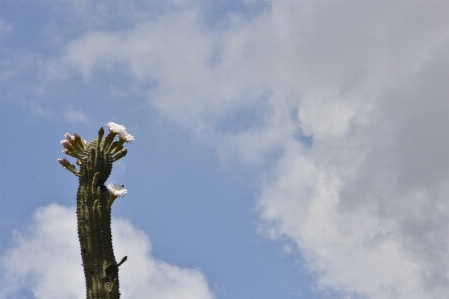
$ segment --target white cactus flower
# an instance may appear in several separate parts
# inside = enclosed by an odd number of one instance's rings
[[[120,135],[120,138],[124,140],[126,142],[130,142],[134,140],[135,140],[134,136],[130,134],[127,133],[125,134]]]
[[[126,195],[127,191],[127,189],[125,189],[123,185],[113,184],[115,183],[111,183],[107,185],[107,188],[112,195],[116,197],[123,197]]]
[[[110,132],[116,133],[120,135],[124,134],[128,134],[126,132],[126,127],[122,125],[117,124],[113,122],[109,122],[106,124],[108,127]]]

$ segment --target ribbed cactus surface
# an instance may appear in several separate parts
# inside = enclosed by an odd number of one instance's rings
[[[122,185],[109,184],[106,188],[105,184],[110,174],[114,162],[126,155],[127,150],[123,148],[123,143],[133,141],[134,137],[126,132],[126,128],[111,122],[108,124],[110,132],[103,140],[104,131],[102,127],[99,132],[98,138],[87,143],[76,133],[74,137],[66,133],[66,140],[61,141],[64,147],[63,153],[77,158],[76,164],[79,166],[79,170],[66,159],[57,159],[65,168],[79,177],[79,186],[77,194],[77,215],[78,233],[86,283],[87,299],[116,299],[120,298],[118,273],[119,265],[125,261],[126,257],[118,264],[115,258],[112,244],[111,221],[111,206],[116,198],[124,196],[127,192]],[[118,134],[120,140],[112,142]]]

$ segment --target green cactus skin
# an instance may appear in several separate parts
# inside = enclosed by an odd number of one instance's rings
[[[60,142],[65,148],[62,153],[75,157],[80,168],[79,172],[67,159],[58,159],[59,163],[65,168],[79,177],[79,186],[77,194],[77,216],[78,232],[86,284],[87,299],[120,299],[118,272],[118,267],[126,261],[127,257],[124,257],[118,265],[113,252],[111,225],[111,205],[118,196],[124,196],[126,189],[121,194],[106,188],[105,183],[111,172],[113,163],[126,155],[127,150],[122,148],[123,143],[133,141],[134,137],[126,132],[125,127],[109,122],[110,132],[103,140],[104,131],[102,127],[99,132],[98,139],[93,140],[86,145],[77,133],[74,137],[67,133],[66,139]],[[112,142],[116,135],[119,135],[119,141]]]
[[[120,296],[118,282],[118,268],[113,250],[111,228],[111,210],[106,208],[110,196],[108,190],[104,184],[111,172],[113,159],[111,154],[106,153],[103,149],[104,141],[103,140],[98,148],[97,144],[98,140],[92,140],[84,151],[82,158],[78,162],[80,166],[79,177],[79,186],[77,196],[77,210],[78,234],[81,247],[81,252],[86,282],[87,299],[118,299]],[[113,282],[116,287],[112,289]]]

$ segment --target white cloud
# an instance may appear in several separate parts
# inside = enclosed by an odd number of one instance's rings
[[[36,298],[81,298],[85,295],[81,259],[78,248],[75,210],[53,204],[47,207],[38,209],[34,215],[32,224],[25,233],[14,232],[14,239],[15,246],[11,248],[1,257],[2,289],[2,298],[14,298],[14,291],[24,288],[31,290]]]
[[[184,269],[155,259],[150,256],[151,250],[151,245],[148,237],[144,232],[136,230],[128,221],[123,220],[113,219],[114,247],[116,251],[116,257],[128,255],[128,259],[120,270],[121,284],[121,291],[124,298],[169,298],[197,298],[212,299],[214,297],[208,288],[207,282],[204,276],[199,270],[193,269]]]
[[[76,229],[76,214],[74,209],[54,204],[45,207],[39,208],[34,215],[32,222],[25,233],[14,232],[14,246],[2,255],[0,261],[2,291],[0,298],[16,298],[17,292],[24,288],[31,291],[35,298],[58,299],[85,298],[84,278]],[[115,254],[118,260],[123,256],[128,256],[128,260],[120,267],[120,277],[122,298],[192,298],[209,299],[215,297],[208,288],[204,275],[198,270],[185,269],[154,259],[151,255],[151,244],[147,234],[133,227],[128,221],[120,219],[113,219],[112,224]]]
[[[449,247],[447,242],[449,211],[449,164],[447,156],[449,148],[446,131],[449,121],[448,87],[449,71],[448,55],[449,37],[447,30],[448,21],[441,16],[449,10],[448,4],[433,7],[427,13],[431,18],[423,18],[421,9],[430,8],[404,3],[397,6],[382,6],[380,12],[373,11],[359,16],[364,22],[354,22],[346,31],[337,19],[349,19],[357,13],[357,5],[347,7],[350,11],[342,11],[344,6],[339,4],[335,11],[324,9],[317,12],[316,21],[326,20],[336,28],[313,28],[327,36],[316,35],[325,51],[346,51],[352,54],[347,57],[336,57],[334,62],[342,65],[331,65],[327,54],[320,57],[327,70],[341,74],[332,78],[319,71],[321,77],[312,82],[316,87],[305,86],[298,115],[305,132],[314,136],[313,145],[307,152],[298,145],[287,144],[285,153],[278,163],[258,202],[261,216],[268,224],[269,232],[275,236],[286,236],[294,240],[308,260],[310,269],[318,274],[318,288],[338,290],[351,298],[362,296],[369,298],[446,298],[449,293]],[[331,45],[328,35],[331,31],[336,35],[334,42],[353,37],[367,24],[385,26],[383,33],[350,41],[360,46]],[[381,47],[367,49],[361,45],[379,38]],[[344,81],[360,66],[361,78]],[[364,56],[367,63],[356,63],[355,58]],[[327,96],[323,90],[335,89],[335,95]],[[412,30],[413,26],[421,28],[418,32]],[[417,15],[421,16],[420,21],[412,18]],[[425,57],[416,53],[426,52]]]
[[[89,119],[86,115],[86,114],[80,111],[73,108],[74,107],[70,107],[65,111],[63,113],[64,117],[68,122],[73,123],[80,123],[87,124],[89,123]]]
[[[36,101],[32,101],[28,103],[25,102],[27,101],[21,101],[23,104],[28,105],[33,115],[37,116],[36,117],[48,119],[51,118],[52,114],[52,111],[49,109],[42,107],[40,103]]]
[[[192,7],[169,12],[157,18],[137,24],[131,30],[91,32],[69,43],[62,61],[78,70],[87,78],[98,68],[113,70],[117,67],[127,70],[140,82],[157,81],[157,87],[151,90],[151,104],[172,120],[214,143],[220,152],[237,156],[243,160],[257,162],[272,158],[273,151],[277,153],[276,167],[268,172],[257,205],[266,230],[273,236],[286,236],[296,242],[307,259],[311,271],[317,273],[317,286],[321,290],[333,289],[345,294],[347,298],[446,298],[449,293],[449,226],[449,169],[447,129],[449,125],[449,60],[448,2],[311,2],[273,1],[270,7],[251,19],[239,18],[220,31],[205,28],[200,11]],[[232,117],[243,111],[260,111],[248,116],[249,122],[234,130],[229,129],[236,120]],[[297,138],[302,133],[314,137],[309,148]]]

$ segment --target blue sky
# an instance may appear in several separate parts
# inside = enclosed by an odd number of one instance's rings
[[[447,129],[449,125],[449,36],[449,2],[255,1],[6,1],[0,3],[0,124],[0,242],[1,298],[84,298],[84,284],[76,232],[74,205],[78,180],[57,163],[65,133],[77,133],[90,141],[109,120],[124,125],[136,140],[127,146],[129,154],[115,165],[108,182],[124,184],[129,194],[113,203],[113,240],[117,258],[129,256],[120,273],[122,298],[343,298],[347,299],[410,298],[446,298],[449,294],[449,166]]]

